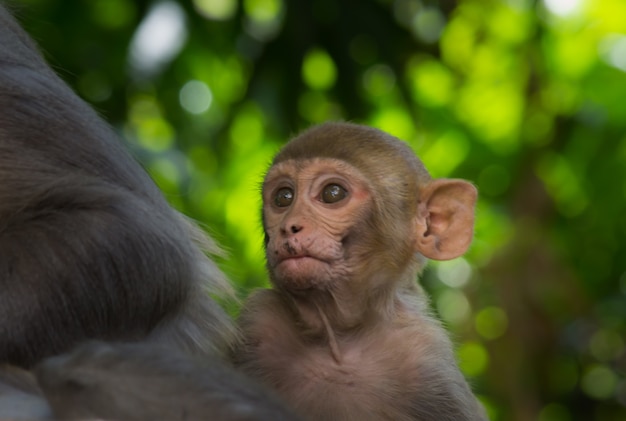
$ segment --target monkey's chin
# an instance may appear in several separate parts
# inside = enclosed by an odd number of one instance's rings
[[[281,286],[288,290],[296,290],[300,291],[318,287],[323,283],[323,274],[328,272],[328,263],[312,257],[306,256],[301,257],[289,258],[282,261],[274,268],[276,279]]]

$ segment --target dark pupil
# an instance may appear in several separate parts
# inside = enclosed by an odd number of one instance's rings
[[[284,207],[288,206],[292,203],[293,199],[293,193],[291,189],[287,188],[282,188],[278,190],[278,191],[275,198],[275,204],[280,207]]]
[[[322,197],[322,201],[326,203],[334,203],[340,201],[346,197],[346,190],[342,187],[336,184],[331,184],[323,188]]]

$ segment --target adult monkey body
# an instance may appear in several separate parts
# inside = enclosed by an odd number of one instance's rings
[[[0,365],[0,420],[91,420],[100,419],[122,421],[166,420],[203,421],[208,419],[216,421],[288,421],[297,419],[272,393],[227,365],[219,358],[205,355],[200,358],[193,358],[182,352],[147,343],[120,344],[89,342],[78,347],[70,353],[52,357],[37,365],[33,372]]]
[[[297,419],[272,393],[215,357],[190,358],[182,353],[147,344],[106,344],[97,342],[84,345],[69,354],[50,358],[36,368],[35,372],[45,395],[58,419],[67,420],[101,419],[123,421],[167,420],[196,421],[212,420],[219,421],[289,421]]]
[[[54,74],[39,54],[35,45],[8,12],[0,4],[0,362],[29,367],[45,357],[68,350],[84,339],[146,340],[174,346],[192,353],[220,353],[234,337],[234,329],[228,317],[207,295],[210,290],[226,292],[229,288],[220,271],[205,255],[202,248],[213,249],[212,243],[199,229],[170,208],[153,182],[134,160],[122,149],[114,132]]]
[[[276,389],[299,413],[311,419],[356,420],[484,420],[485,415],[456,365],[450,341],[440,324],[431,316],[427,300],[415,281],[427,258],[450,259],[463,254],[472,240],[476,189],[463,180],[432,179],[415,154],[402,142],[378,130],[347,123],[329,123],[308,130],[287,144],[276,156],[263,184],[263,218],[266,240],[267,264],[274,289],[256,292],[245,305],[240,318],[244,339],[234,354],[235,361],[244,371]]]
[[[230,319],[208,295],[208,291],[229,293],[230,288],[217,267],[207,258],[202,249],[215,250],[212,242],[195,226],[169,207],[147,174],[124,152],[112,130],[52,72],[39,54],[33,42],[0,3],[0,419],[32,420],[104,418],[125,421],[153,419],[259,421],[294,418],[272,395],[224,363],[218,355],[224,353],[236,334]],[[60,356],[45,358],[63,352],[88,339],[141,342],[133,344],[91,344]],[[188,354],[197,354],[200,364]]]

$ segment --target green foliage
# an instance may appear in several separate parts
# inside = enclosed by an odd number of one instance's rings
[[[626,3],[621,0],[504,0],[437,2],[422,0],[388,0],[287,2],[279,0],[195,0],[191,2],[28,0],[19,15],[34,36],[51,62],[75,88],[116,126],[175,207],[204,223],[231,256],[221,264],[243,293],[267,283],[263,263],[259,184],[274,152],[294,133],[315,122],[343,118],[376,126],[408,141],[436,177],[463,177],[475,182],[480,190],[475,241],[466,258],[430,265],[422,279],[440,316],[453,332],[461,364],[494,420],[617,420],[626,418],[626,106]],[[185,22],[179,50],[159,65],[138,67],[129,51],[145,51],[149,46],[137,44],[136,31],[158,5],[176,5]],[[157,42],[169,26],[163,22],[153,37]]]

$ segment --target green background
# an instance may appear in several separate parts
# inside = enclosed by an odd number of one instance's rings
[[[11,2],[20,21],[38,42],[51,65],[116,128],[174,206],[204,224],[230,255],[219,262],[244,296],[252,288],[266,285],[260,223],[259,183],[272,155],[290,136],[314,123],[339,118],[376,126],[409,142],[435,177],[462,177],[474,182],[480,190],[475,241],[465,258],[429,266],[422,279],[436,310],[454,336],[461,366],[494,420],[625,420],[626,416],[626,86],[626,2],[619,0],[492,0],[432,1],[420,0],[243,0],[207,0],[158,2],[122,0],[27,0]],[[163,52],[168,34],[178,27],[169,56],[149,60],[149,45]],[[155,18],[157,30],[140,36]]]

